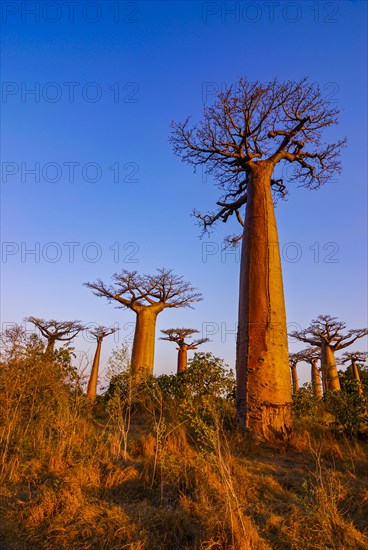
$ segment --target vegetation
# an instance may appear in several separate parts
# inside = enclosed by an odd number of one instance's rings
[[[124,347],[113,352],[109,362],[110,383],[107,391],[92,404],[82,392],[80,378],[72,367],[70,349],[50,356],[44,354],[44,342],[17,327],[2,334],[3,352],[0,368],[0,465],[1,501],[0,539],[4,548],[11,550],[70,548],[154,550],[181,549],[265,549],[326,548],[363,549],[367,547],[367,505],[368,483],[365,475],[367,442],[363,420],[367,418],[367,409],[352,407],[353,403],[368,401],[353,390],[339,392],[338,399],[345,395],[345,403],[316,400],[312,390],[301,388],[295,399],[295,430],[288,443],[276,439],[271,446],[252,440],[234,428],[234,377],[223,362],[209,353],[196,353],[185,372],[178,375],[151,377],[139,385],[131,385],[128,350]],[[358,411],[348,422],[340,415],[344,411]],[[305,405],[300,406],[302,393]]]

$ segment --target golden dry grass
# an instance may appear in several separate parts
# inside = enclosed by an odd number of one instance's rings
[[[354,550],[368,548],[368,480],[367,443],[335,436],[322,426],[312,429],[299,424],[288,444],[276,441],[271,445],[257,443],[228,427],[225,431],[215,415],[207,424],[194,414],[191,425],[182,422],[176,402],[168,406],[159,400],[135,407],[125,452],[120,424],[99,401],[92,412],[83,395],[70,393],[52,365],[42,365],[42,378],[35,359],[32,364],[24,366],[24,378],[9,378],[15,365],[2,366],[0,413],[0,550],[122,550],[194,550],[339,549]]]

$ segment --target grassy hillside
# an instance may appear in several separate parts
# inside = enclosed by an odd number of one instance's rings
[[[128,376],[115,379],[106,398],[101,398],[92,406],[78,390],[76,378],[60,355],[47,361],[36,344],[14,349],[1,364],[0,387],[1,391],[0,474],[1,480],[0,523],[0,546],[1,550],[86,549],[174,550],[179,549],[318,549],[322,548],[361,549],[368,547],[368,482],[367,441],[332,428],[331,417],[322,407],[318,414],[307,414],[305,405],[296,416],[294,432],[288,441],[257,442],[236,430],[233,419],[233,404],[226,387],[233,382],[219,367],[211,383],[205,374],[201,384],[198,376],[202,369],[193,367],[191,378],[178,389],[173,377],[161,377],[137,388],[130,387]]]

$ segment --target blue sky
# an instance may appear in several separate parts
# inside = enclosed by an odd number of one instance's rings
[[[346,0],[333,2],[81,2],[76,2],[73,12],[69,2],[3,2],[2,69],[2,323],[21,322],[26,315],[120,325],[120,340],[131,336],[134,313],[116,309],[81,285],[100,277],[106,281],[121,268],[150,272],[161,266],[169,267],[199,288],[206,298],[195,309],[166,311],[159,316],[157,330],[174,326],[197,327],[213,340],[202,351],[212,351],[234,367],[239,265],[239,255],[220,252],[223,235],[236,231],[236,226],[219,226],[212,235],[202,240],[190,214],[193,208],[211,209],[218,195],[211,181],[174,158],[168,141],[170,120],[200,119],[204,102],[211,102],[211,90],[245,75],[249,80],[296,79],[306,76],[320,84],[326,96],[342,110],[340,124],[326,134],[326,141],[348,136],[348,145],[343,154],[343,173],[317,192],[290,187],[288,200],[277,205],[288,323],[305,327],[317,314],[336,314],[350,329],[367,325],[367,248],[366,99],[367,83],[366,60],[367,2]],[[175,371],[176,352],[173,344],[157,341],[156,373]],[[74,342],[77,350],[93,354],[93,345],[81,337]],[[103,362],[107,358],[114,342],[112,337],[104,343]],[[308,366],[301,367],[301,379],[308,379]],[[301,346],[291,343],[292,351]]]

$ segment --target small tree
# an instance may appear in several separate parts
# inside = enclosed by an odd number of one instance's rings
[[[321,360],[322,376],[326,376],[326,386],[328,390],[341,391],[340,383],[336,365],[335,352],[351,345],[358,339],[363,337],[368,334],[368,329],[352,329],[344,333],[346,327],[345,323],[338,321],[336,317],[332,317],[328,315],[320,315],[317,319],[313,320],[309,327],[303,330],[293,332],[291,336],[299,340],[310,344],[321,349]]]
[[[92,336],[96,339],[97,345],[90,376],[87,391],[87,397],[90,399],[95,400],[97,391],[98,375],[102,342],[104,338],[114,333],[119,329],[115,328],[108,328],[101,325],[89,331]]]
[[[171,270],[162,268],[157,270],[157,275],[140,275],[136,271],[130,272],[124,269],[121,274],[113,274],[114,285],[108,286],[99,279],[96,283],[88,283],[84,285],[93,290],[95,296],[107,298],[109,302],[116,301],[119,307],[130,309],[136,314],[136,322],[131,364],[132,374],[137,380],[146,378],[153,374],[156,321],[158,314],[167,308],[192,307],[192,304],[201,300],[203,296],[180,277],[173,274]]]
[[[315,189],[326,182],[340,167],[338,157],[345,140],[327,145],[321,140],[323,129],[337,123],[338,111],[325,99],[319,87],[309,83],[304,79],[298,82],[251,82],[242,78],[225,92],[219,92],[213,105],[204,108],[203,119],[199,124],[191,127],[188,120],[173,124],[172,142],[175,154],[195,168],[202,167],[217,180],[222,195],[217,202],[216,210],[204,214],[193,212],[206,232],[218,221],[226,222],[234,215],[243,227],[242,234],[228,239],[233,244],[242,238],[236,366],[237,376],[237,415],[240,425],[249,429],[258,436],[265,436],[269,433],[287,434],[291,428],[291,388],[289,370],[286,320],[279,243],[271,189],[283,197],[287,185],[277,175],[280,166],[291,164],[294,168],[291,179],[310,189]],[[242,210],[246,204],[245,219]]]
[[[178,352],[177,373],[185,371],[187,367],[187,350],[194,350],[204,343],[208,342],[210,340],[207,338],[203,338],[187,342],[185,340],[188,336],[192,336],[194,334],[199,333],[199,331],[195,329],[178,328],[176,329],[169,329],[161,330],[162,333],[166,335],[166,337],[162,337],[159,339],[174,342],[178,345]]]
[[[351,351],[353,352],[345,352],[339,360],[337,364],[343,365],[350,361],[350,365],[353,377],[356,381],[358,385],[358,391],[361,396],[363,391],[360,374],[359,372],[358,363],[365,363],[366,359],[368,356],[368,352]]]
[[[321,353],[319,348],[310,347],[306,349],[299,352],[300,360],[309,363],[311,367],[311,380],[313,393],[316,398],[322,399],[321,376],[317,364],[320,359]],[[326,389],[324,386],[324,392]]]
[[[299,353],[289,353],[289,361],[291,372],[292,387],[293,391],[293,396],[294,394],[295,396],[299,389],[299,385],[297,371],[297,364],[302,360]]]
[[[31,316],[24,320],[33,324],[38,328],[41,333],[47,340],[46,354],[53,353],[56,341],[69,342],[76,337],[78,333],[85,329],[85,328],[80,321],[72,321],[62,322],[54,320],[47,320]]]

